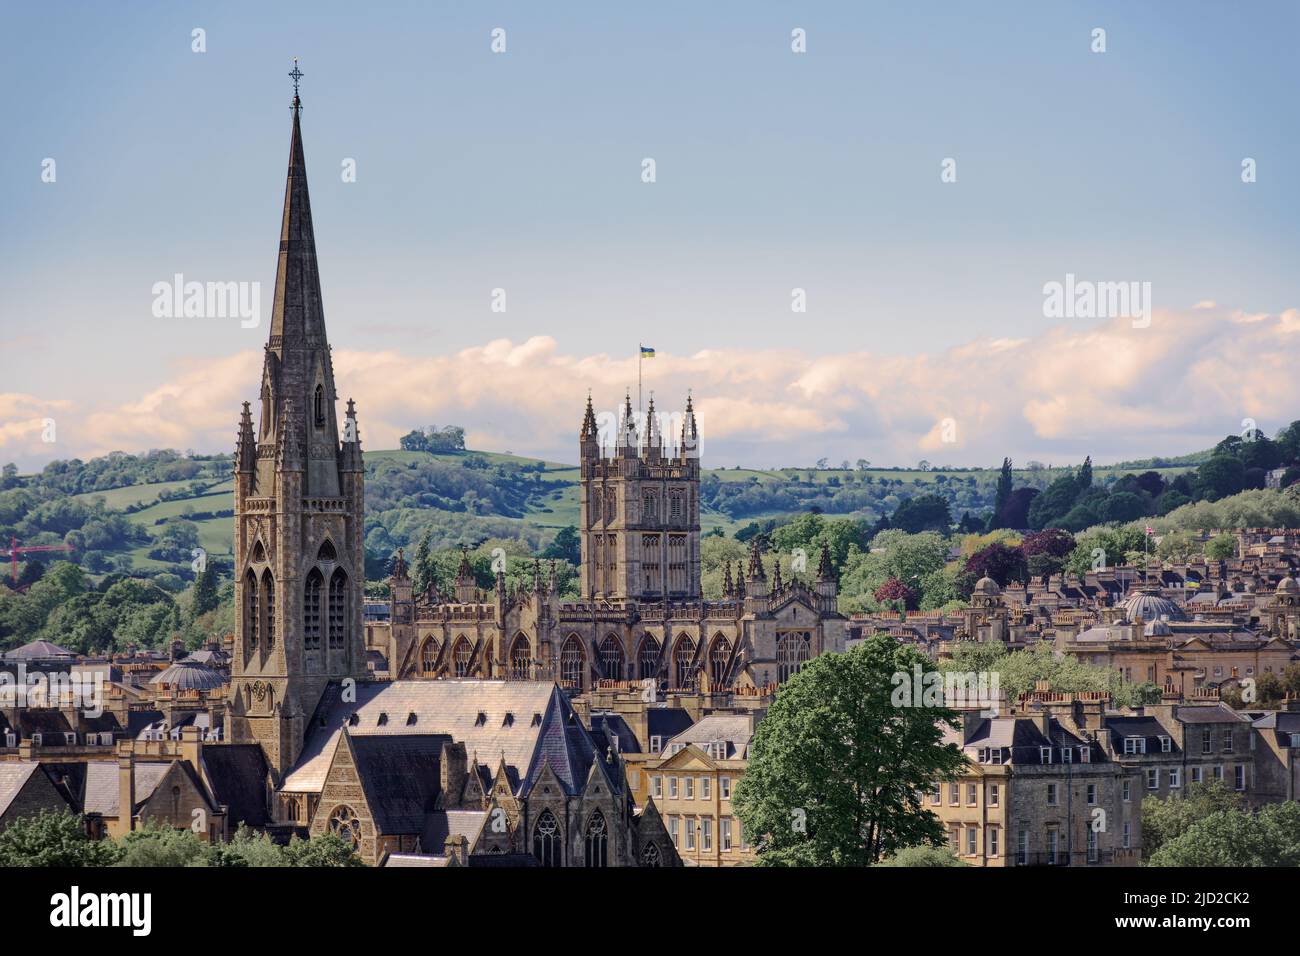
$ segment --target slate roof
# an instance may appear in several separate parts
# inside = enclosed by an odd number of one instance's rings
[[[0,763],[0,814],[6,813],[14,799],[18,796],[34,774],[40,772],[40,764],[36,761],[6,761]]]
[[[159,686],[165,685],[184,690],[210,690],[222,687],[226,680],[217,670],[196,660],[182,659],[166,668],[152,678],[150,684]]]
[[[1174,711],[1175,718],[1185,723],[1225,723],[1246,722],[1247,718],[1239,714],[1221,702],[1214,705],[1192,705],[1176,707]]]
[[[87,764],[84,804],[84,812],[113,817],[119,816],[119,769],[116,762],[96,761]],[[137,762],[134,767],[135,777],[135,798],[138,805],[150,797],[170,768],[172,762]]]
[[[594,743],[564,695],[553,682],[467,679],[463,680],[403,680],[388,682],[359,682],[355,687],[356,702],[343,702],[340,684],[328,686],[311,720],[300,760],[282,784],[285,792],[321,792],[339,736],[345,724],[353,741],[372,736],[388,740],[405,736],[439,735],[464,744],[468,757],[492,774],[503,758],[520,794],[529,789],[547,763],[570,793],[582,790],[594,752]]]
[[[27,660],[72,659],[76,656],[74,652],[45,640],[34,640],[7,652],[2,656],[7,660]]]
[[[647,735],[652,736],[661,736],[665,741],[688,729],[692,725],[693,720],[688,712],[681,708],[664,707],[648,708],[646,712],[647,724]]]
[[[704,717],[689,728],[671,739],[666,745],[666,749],[675,744],[692,744],[706,751],[709,745],[716,742],[726,742],[728,746],[728,759],[744,759],[753,733],[751,720],[747,715],[713,714]]]
[[[349,738],[355,758],[356,770],[377,827],[383,834],[415,834],[423,832],[426,818],[434,809],[440,789],[440,756],[443,745],[451,739],[445,735],[424,734],[395,736],[363,735]]]
[[[245,823],[251,827],[263,827],[273,822],[267,807],[266,790],[269,769],[261,746],[256,744],[223,744],[204,747],[202,753],[203,770],[217,803],[228,805],[232,829],[240,823]]]
[[[427,816],[421,836],[421,847],[427,851],[437,853],[443,850],[447,837],[452,835],[463,836],[468,840],[469,846],[473,847],[489,816],[486,811],[457,810],[453,811],[436,811]]]

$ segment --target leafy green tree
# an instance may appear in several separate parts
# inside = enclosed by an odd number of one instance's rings
[[[903,848],[874,866],[879,867],[965,867],[969,865],[958,859],[949,848],[929,845],[922,845]]]
[[[1198,497],[1213,501],[1238,493],[1243,490],[1245,479],[1245,469],[1239,457],[1227,454],[1216,454],[1198,468],[1195,484]]]
[[[1165,844],[1187,832],[1197,821],[1217,812],[1243,809],[1245,805],[1243,799],[1222,781],[1213,781],[1203,784],[1189,784],[1182,795],[1165,799],[1149,796],[1142,800],[1143,856],[1148,859]]]
[[[1255,813],[1242,809],[1221,809],[1195,819],[1182,833],[1167,840],[1148,858],[1147,865],[1154,867],[1300,867],[1300,803],[1287,801],[1267,805]]]
[[[914,665],[932,671],[930,659],[882,634],[865,640],[846,653],[824,655],[813,660],[783,685],[755,735],[748,772],[734,790],[733,807],[757,848],[761,864],[867,866],[910,845],[943,843],[945,835],[939,820],[922,806],[920,796],[937,781],[955,778],[966,762],[956,744],[942,744],[943,724],[955,725],[957,714],[944,708],[894,705],[895,674],[912,675]]]
[[[35,816],[15,819],[0,835],[0,867],[97,867],[110,865],[116,861],[117,850],[114,844],[92,840],[86,833],[82,818],[71,813],[46,810]]]
[[[351,846],[336,834],[326,833],[304,841],[294,837],[284,849],[285,858],[290,866],[301,867],[361,867],[365,864]]]
[[[1236,537],[1231,534],[1225,533],[1217,536],[1206,543],[1205,551],[1206,557],[1212,560],[1222,560],[1235,557],[1237,545]]]
[[[190,606],[190,615],[191,620],[216,609],[218,605],[218,584],[216,566],[210,560],[199,573],[196,579]]]
[[[1012,461],[1008,458],[1004,458],[1000,471],[996,487],[994,505],[987,530],[994,530],[998,528],[1009,526],[1003,523],[1003,513],[1012,494],[1013,488]]]
[[[560,529],[553,540],[541,554],[543,559],[561,559],[575,565],[581,565],[581,543],[577,528],[571,525]]]
[[[950,529],[952,520],[948,504],[944,498],[934,494],[925,494],[901,502],[891,517],[891,526],[909,533],[919,533],[925,531],[934,531],[946,535]]]
[[[198,835],[189,829],[177,829],[164,823],[146,822],[141,828],[134,830],[115,841],[121,850],[116,865],[126,867],[171,867],[202,866],[207,864],[208,845],[199,840]]]

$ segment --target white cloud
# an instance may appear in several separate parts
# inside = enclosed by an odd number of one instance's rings
[[[943,352],[902,356],[849,352],[818,356],[791,350],[709,349],[685,356],[661,352],[644,364],[646,398],[653,391],[660,412],[680,412],[689,388],[693,391],[707,464],[802,465],[823,457],[910,465],[923,457],[939,464],[994,464],[1004,456],[1073,462],[1090,453],[1099,461],[1194,451],[1239,430],[1242,417],[1253,417],[1269,434],[1300,415],[1300,380],[1291,369],[1300,309],[1273,315],[1245,314],[1205,302],[1183,312],[1157,312],[1149,328],[1135,329],[1127,318],[1092,326],[1053,325],[1032,339],[977,339]],[[462,424],[471,446],[574,461],[583,405],[590,389],[598,411],[614,411],[636,386],[637,358],[565,354],[549,336],[516,342],[501,338],[453,355],[431,356],[337,348],[334,358],[340,398],[356,398],[364,447],[395,448],[399,435],[424,424]],[[183,363],[168,380],[117,408],[97,409],[30,395],[0,395],[0,454],[28,465],[50,459],[161,447],[232,450],[241,400],[256,398],[261,354],[251,352]],[[31,424],[54,411],[59,419],[59,442],[45,446]],[[945,418],[953,418],[956,442],[945,442]]]

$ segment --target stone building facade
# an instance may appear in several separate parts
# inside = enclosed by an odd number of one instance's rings
[[[396,677],[480,677],[554,680],[573,693],[588,691],[602,682],[652,681],[657,692],[710,692],[777,685],[821,653],[845,650],[846,620],[837,610],[837,581],[825,548],[811,581],[783,581],[778,562],[771,577],[755,543],[746,568],[726,568],[723,600],[705,600],[701,592],[698,433],[693,406],[689,398],[676,446],[666,449],[651,402],[642,437],[629,399],[624,405],[613,450],[602,447],[590,398],[579,434],[581,462],[581,599],[569,602],[557,595],[553,576],[536,564],[531,586],[510,592],[499,570],[493,590],[479,591],[467,560],[463,559],[450,595],[439,594],[432,582],[427,593],[414,594],[406,563],[399,554],[390,580],[390,620],[369,625],[366,644],[385,658]]]

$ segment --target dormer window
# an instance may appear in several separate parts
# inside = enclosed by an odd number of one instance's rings
[[[1042,746],[1040,749],[1040,763],[1047,764],[1052,764],[1052,748],[1049,746]]]
[[[650,738],[650,753],[655,754],[662,752],[662,735],[652,735]]]
[[[1086,764],[1090,763],[1090,746],[1080,746],[1080,762]]]
[[[1146,753],[1146,739],[1143,737],[1126,737],[1124,741],[1124,753],[1128,755]]]
[[[412,726],[416,724],[417,720],[417,716],[415,712],[410,712],[407,717],[406,724],[408,726]]]
[[[512,713],[507,712],[504,716],[502,726],[507,727],[513,726],[514,721],[514,717]]]
[[[359,713],[353,712],[349,717],[348,722],[349,726],[357,726],[359,723]]]
[[[386,712],[382,712],[378,715],[377,724],[379,726],[386,726],[388,722],[388,716]]]
[[[1171,737],[1163,735],[1159,737],[1161,745],[1161,752],[1166,753],[1171,752]]]
[[[542,719],[542,714],[534,712],[530,726],[536,727],[541,725]]]
[[[487,719],[485,712],[478,712],[475,723],[476,728],[477,727],[486,725]]]

